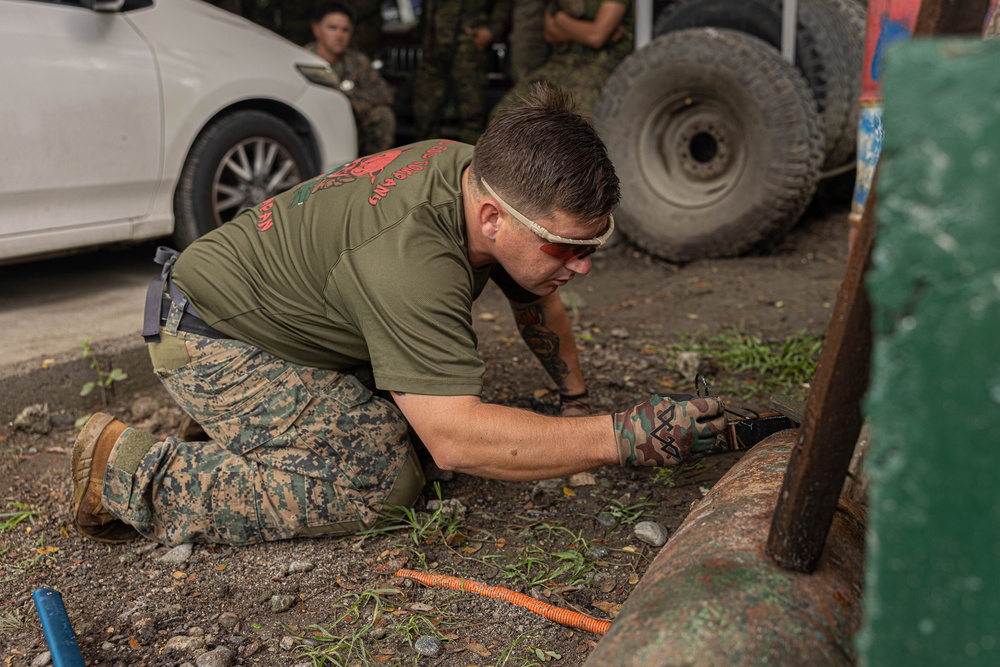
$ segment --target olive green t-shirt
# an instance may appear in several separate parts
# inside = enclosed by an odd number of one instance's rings
[[[497,263],[476,269],[469,264],[461,187],[461,174],[471,161],[472,146],[447,140],[421,142],[358,159],[266,201],[194,242],[177,260],[172,277],[200,315],[210,325],[229,336],[254,345],[296,364],[342,371],[370,364],[379,389],[438,395],[481,395],[484,366],[476,353],[476,336],[472,326],[471,305],[492,276],[513,301],[530,301],[536,298],[515,284]]]

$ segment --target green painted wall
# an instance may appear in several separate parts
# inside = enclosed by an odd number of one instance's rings
[[[876,245],[868,284],[872,301],[875,342],[872,379],[865,407],[872,424],[871,495],[864,628],[859,640],[863,666],[1000,665],[1000,42],[922,40],[903,43],[889,53],[884,86],[885,141],[879,171]]]

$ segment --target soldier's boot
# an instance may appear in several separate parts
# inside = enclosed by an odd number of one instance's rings
[[[136,529],[110,514],[102,505],[103,482],[109,459],[115,444],[127,426],[112,416],[104,413],[95,413],[86,423],[76,441],[73,452],[72,473],[74,489],[72,515],[75,525],[82,535],[97,541],[111,543],[127,542],[140,536]]]

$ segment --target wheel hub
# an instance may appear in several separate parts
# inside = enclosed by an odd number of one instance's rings
[[[738,115],[725,100],[706,95],[698,96],[688,92],[665,98],[648,116],[639,136],[639,153],[650,188],[672,204],[688,208],[702,208],[720,200],[739,183],[746,161],[746,136]]]

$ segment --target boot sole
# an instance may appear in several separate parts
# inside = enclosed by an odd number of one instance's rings
[[[93,461],[98,442],[104,431],[116,418],[105,413],[96,413],[85,425],[78,436],[73,450],[72,469],[74,492],[72,515],[74,524],[79,532],[89,539],[104,543],[115,544],[127,542],[139,536],[138,532],[131,529],[127,536],[112,538],[104,537],[80,525],[79,516],[82,501],[86,495],[92,480]],[[123,526],[128,526],[123,522],[117,521]]]

